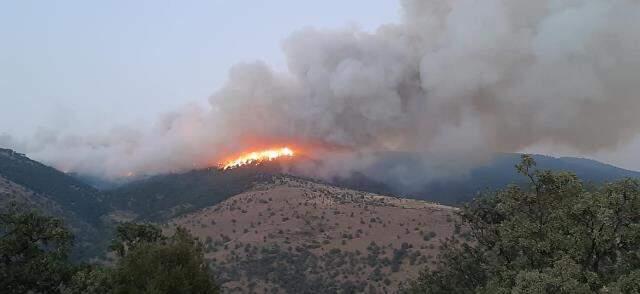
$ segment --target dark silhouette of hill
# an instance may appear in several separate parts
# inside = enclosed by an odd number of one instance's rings
[[[520,154],[510,153],[497,154],[492,160],[485,164],[471,169],[468,173],[454,178],[450,177],[441,179],[427,180],[422,184],[403,185],[393,178],[385,176],[383,170],[404,170],[416,177],[422,173],[427,179],[429,171],[422,166],[420,157],[416,154],[408,153],[391,153],[382,156],[369,170],[353,174],[349,177],[333,180],[334,185],[381,194],[391,194],[402,195],[407,197],[432,201],[450,205],[457,205],[471,200],[481,192],[495,190],[510,184],[522,184],[527,180],[513,172],[515,166],[520,160]],[[573,172],[587,183],[598,184],[624,178],[640,178],[640,172],[628,170],[593,160],[573,157],[555,157],[540,155],[533,156],[539,167],[556,171],[569,171]]]
[[[295,162],[289,161],[281,162],[276,161],[227,170],[212,168],[156,176],[132,182],[106,192],[105,200],[116,209],[130,211],[136,214],[140,219],[161,220],[177,216],[219,203],[234,195],[247,191],[256,183],[267,181],[274,175],[293,170],[282,167]],[[524,179],[513,172],[514,166],[520,159],[520,154],[498,154],[490,162],[472,169],[463,175],[437,179],[430,177],[430,171],[424,167],[418,154],[393,152],[380,155],[378,161],[367,170],[352,174],[351,176],[323,181],[337,186],[384,195],[392,195],[431,201],[449,205],[459,205],[472,199],[481,192],[495,190],[513,183],[523,183]],[[536,154],[535,159],[541,167],[557,171],[561,170],[572,171],[585,181],[597,184],[627,177],[636,178],[640,177],[640,173],[605,164],[592,160],[568,157],[558,158]],[[409,187],[399,182],[397,174],[392,174],[399,169],[410,175],[413,182]]]
[[[62,218],[66,224],[70,226],[76,237],[74,241],[75,248],[73,254],[74,258],[89,258],[102,253],[107,241],[105,233],[108,229],[102,217],[110,210],[102,200],[101,192],[86,184],[60,171],[30,159],[24,155],[8,149],[0,149],[0,210],[15,209],[22,211],[36,210],[48,215]]]
[[[280,166],[275,163],[270,163],[227,170],[223,170],[216,168],[210,168],[190,171],[183,173],[160,175],[133,182],[105,192],[106,199],[115,209],[133,211],[140,219],[155,220],[160,220],[169,218],[219,203],[234,195],[241,193],[251,188],[255,183],[266,181],[272,177],[270,175],[280,173]]]
[[[94,188],[60,171],[36,161],[30,159],[24,155],[13,151],[9,149],[0,149],[0,176],[5,178],[34,192],[43,195],[55,202],[63,209],[74,213],[84,220],[88,222],[96,224],[100,222],[100,216],[106,213],[108,209],[102,201],[100,192]]]

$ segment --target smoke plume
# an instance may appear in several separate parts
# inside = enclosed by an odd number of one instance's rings
[[[30,154],[64,169],[113,177],[129,173],[151,174],[211,165],[226,154],[249,148],[257,142],[311,142],[325,146],[338,146],[354,155],[349,158],[366,158],[366,154],[383,151],[418,152],[433,160],[521,150],[535,144],[553,144],[588,153],[621,146],[634,138],[640,129],[640,31],[635,24],[640,17],[640,2],[633,0],[433,0],[403,0],[402,23],[383,25],[372,34],[352,28],[340,30],[305,29],[294,33],[282,43],[289,70],[279,73],[261,62],[238,64],[231,69],[226,84],[209,98],[209,107],[191,106],[164,116],[150,129],[128,128],[114,129],[111,133],[92,136],[61,136],[52,132],[18,145]],[[354,168],[367,163],[361,159]]]

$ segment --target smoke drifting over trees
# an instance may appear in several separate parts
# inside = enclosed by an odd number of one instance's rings
[[[305,29],[294,33],[282,43],[288,66],[288,72],[277,72],[260,62],[240,64],[231,69],[227,83],[209,98],[210,107],[205,109],[193,106],[163,116],[152,129],[129,128],[115,130],[109,134],[71,137],[45,134],[27,142],[18,142],[6,137],[0,140],[66,170],[116,177],[128,173],[156,173],[210,165],[226,153],[248,148],[256,142],[300,142],[342,147],[360,155],[375,151],[418,151],[432,158],[517,151],[535,144],[556,144],[583,152],[594,152],[628,143],[640,131],[640,85],[637,75],[640,71],[640,32],[634,24],[640,17],[640,3],[633,0],[538,0],[478,0],[434,1],[404,0],[402,23],[382,26],[373,34],[351,28],[342,30]]]

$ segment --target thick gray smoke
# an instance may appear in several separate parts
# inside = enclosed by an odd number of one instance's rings
[[[260,62],[237,65],[231,69],[227,83],[209,99],[210,108],[191,107],[165,116],[151,130],[123,129],[101,136],[60,137],[53,134],[43,134],[38,142],[26,142],[23,146],[30,154],[65,169],[110,176],[124,175],[130,171],[147,174],[198,167],[213,163],[222,155],[249,147],[252,141],[311,142],[343,147],[354,152],[353,158],[363,158],[362,154],[381,151],[418,151],[426,157],[442,159],[520,150],[535,144],[557,144],[583,152],[593,152],[627,143],[640,132],[640,30],[636,25],[640,15],[640,2],[633,0],[406,0],[402,2],[404,14],[402,23],[382,26],[373,34],[354,29],[336,30],[307,29],[295,33],[282,43],[288,64],[288,72],[276,72]]]

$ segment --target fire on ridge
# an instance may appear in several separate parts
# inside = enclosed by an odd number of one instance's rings
[[[259,163],[268,161],[272,161],[282,157],[293,157],[295,153],[293,150],[287,147],[281,147],[283,148],[268,149],[264,150],[245,153],[233,159],[227,161],[221,164],[224,170],[235,168],[246,165]]]

